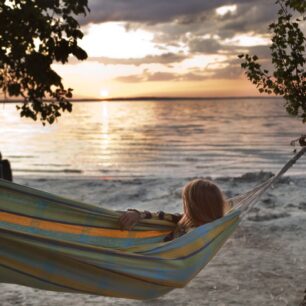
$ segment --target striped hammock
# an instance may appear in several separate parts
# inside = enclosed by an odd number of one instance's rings
[[[211,223],[203,225],[172,241],[163,242],[163,238],[174,229],[175,224],[165,220],[143,220],[131,231],[119,230],[118,219],[120,213],[68,199],[6,181],[0,179],[0,282],[17,284],[54,291],[82,293],[143,300],[156,298],[176,288],[184,287],[212,258],[230,236],[237,226],[242,214],[249,210],[262,193],[267,189],[301,157],[306,150],[306,146],[288,162],[278,174],[245,194],[229,199],[233,207],[227,215]]]

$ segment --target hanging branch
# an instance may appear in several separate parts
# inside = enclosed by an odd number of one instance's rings
[[[51,65],[55,62],[67,63],[71,54],[81,61],[87,58],[86,52],[78,46],[78,40],[84,36],[76,19],[76,15],[85,15],[89,10],[86,0],[26,0],[0,1],[0,90],[4,91],[4,96],[19,97],[23,99],[23,105],[18,107],[21,117],[28,117],[34,120],[40,119],[43,124],[47,122],[51,124],[65,111],[71,112],[73,106],[69,100],[72,96],[72,88],[64,88],[61,77],[54,71]]]
[[[260,93],[275,94],[273,95],[282,96],[285,100],[285,107],[288,113],[293,116],[300,117],[305,124],[306,122],[306,39],[301,27],[302,22],[305,22],[306,4],[306,0],[279,0],[275,2],[279,6],[278,17],[277,21],[269,24],[269,30],[272,34],[272,43],[270,47],[272,62],[274,69],[272,73],[262,67],[258,62],[259,58],[255,55],[245,54],[240,54],[238,57],[245,60],[240,66],[245,70],[245,74],[252,83],[256,85]]]

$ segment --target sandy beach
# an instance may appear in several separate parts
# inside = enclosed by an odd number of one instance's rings
[[[306,282],[306,177],[294,177],[286,176],[272,189],[268,191],[242,221],[237,231],[205,269],[200,272],[184,289],[178,289],[161,298],[146,302],[78,294],[65,294],[38,290],[10,284],[0,284],[1,295],[0,302],[1,306],[18,305],[53,305],[169,305],[250,305],[254,306],[265,305],[300,305],[303,299]],[[161,210],[175,212],[181,212],[181,188],[190,178],[155,179],[101,180],[97,178],[59,178],[17,177],[16,182],[25,185],[97,205],[115,209],[126,209],[132,207],[154,211]],[[249,189],[272,174],[268,172],[252,172],[239,177],[221,177],[215,180],[228,196],[233,196]]]

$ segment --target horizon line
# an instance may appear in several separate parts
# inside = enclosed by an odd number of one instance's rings
[[[166,100],[170,101],[177,100],[207,100],[212,99],[214,100],[229,99],[280,99],[283,97],[275,96],[219,96],[206,96],[202,97],[176,96],[136,96],[134,97],[126,97],[92,98],[78,98],[68,99],[68,101],[73,102],[101,102],[106,101],[112,102],[119,101],[139,101],[162,100]],[[0,103],[22,103],[25,102],[21,99],[0,99]],[[50,99],[44,99],[44,101],[53,101]]]

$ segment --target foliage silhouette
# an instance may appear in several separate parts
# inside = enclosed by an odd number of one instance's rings
[[[278,19],[269,25],[269,29],[272,33],[272,43],[270,47],[271,53],[272,63],[274,70],[271,75],[268,70],[263,68],[258,62],[259,58],[255,55],[241,54],[238,57],[244,60],[240,67],[246,69],[245,73],[250,81],[257,86],[260,93],[265,93],[283,96],[285,100],[285,105],[287,112],[291,115],[301,118],[304,123],[306,123],[306,55],[305,51],[306,47],[306,39],[300,25],[305,22],[306,4],[306,0],[279,0],[275,2],[279,6]]]
[[[66,63],[70,54],[81,60],[88,58],[86,52],[78,46],[78,40],[83,37],[76,15],[86,15],[89,10],[87,0],[6,0],[0,2],[0,87],[6,96],[22,97],[24,104],[18,107],[21,117],[29,117],[35,120],[40,119],[45,126],[46,121],[51,124],[60,116],[62,111],[72,111],[72,105],[68,99],[72,97],[72,88],[65,89],[60,76],[51,67],[52,63],[57,62]]]

